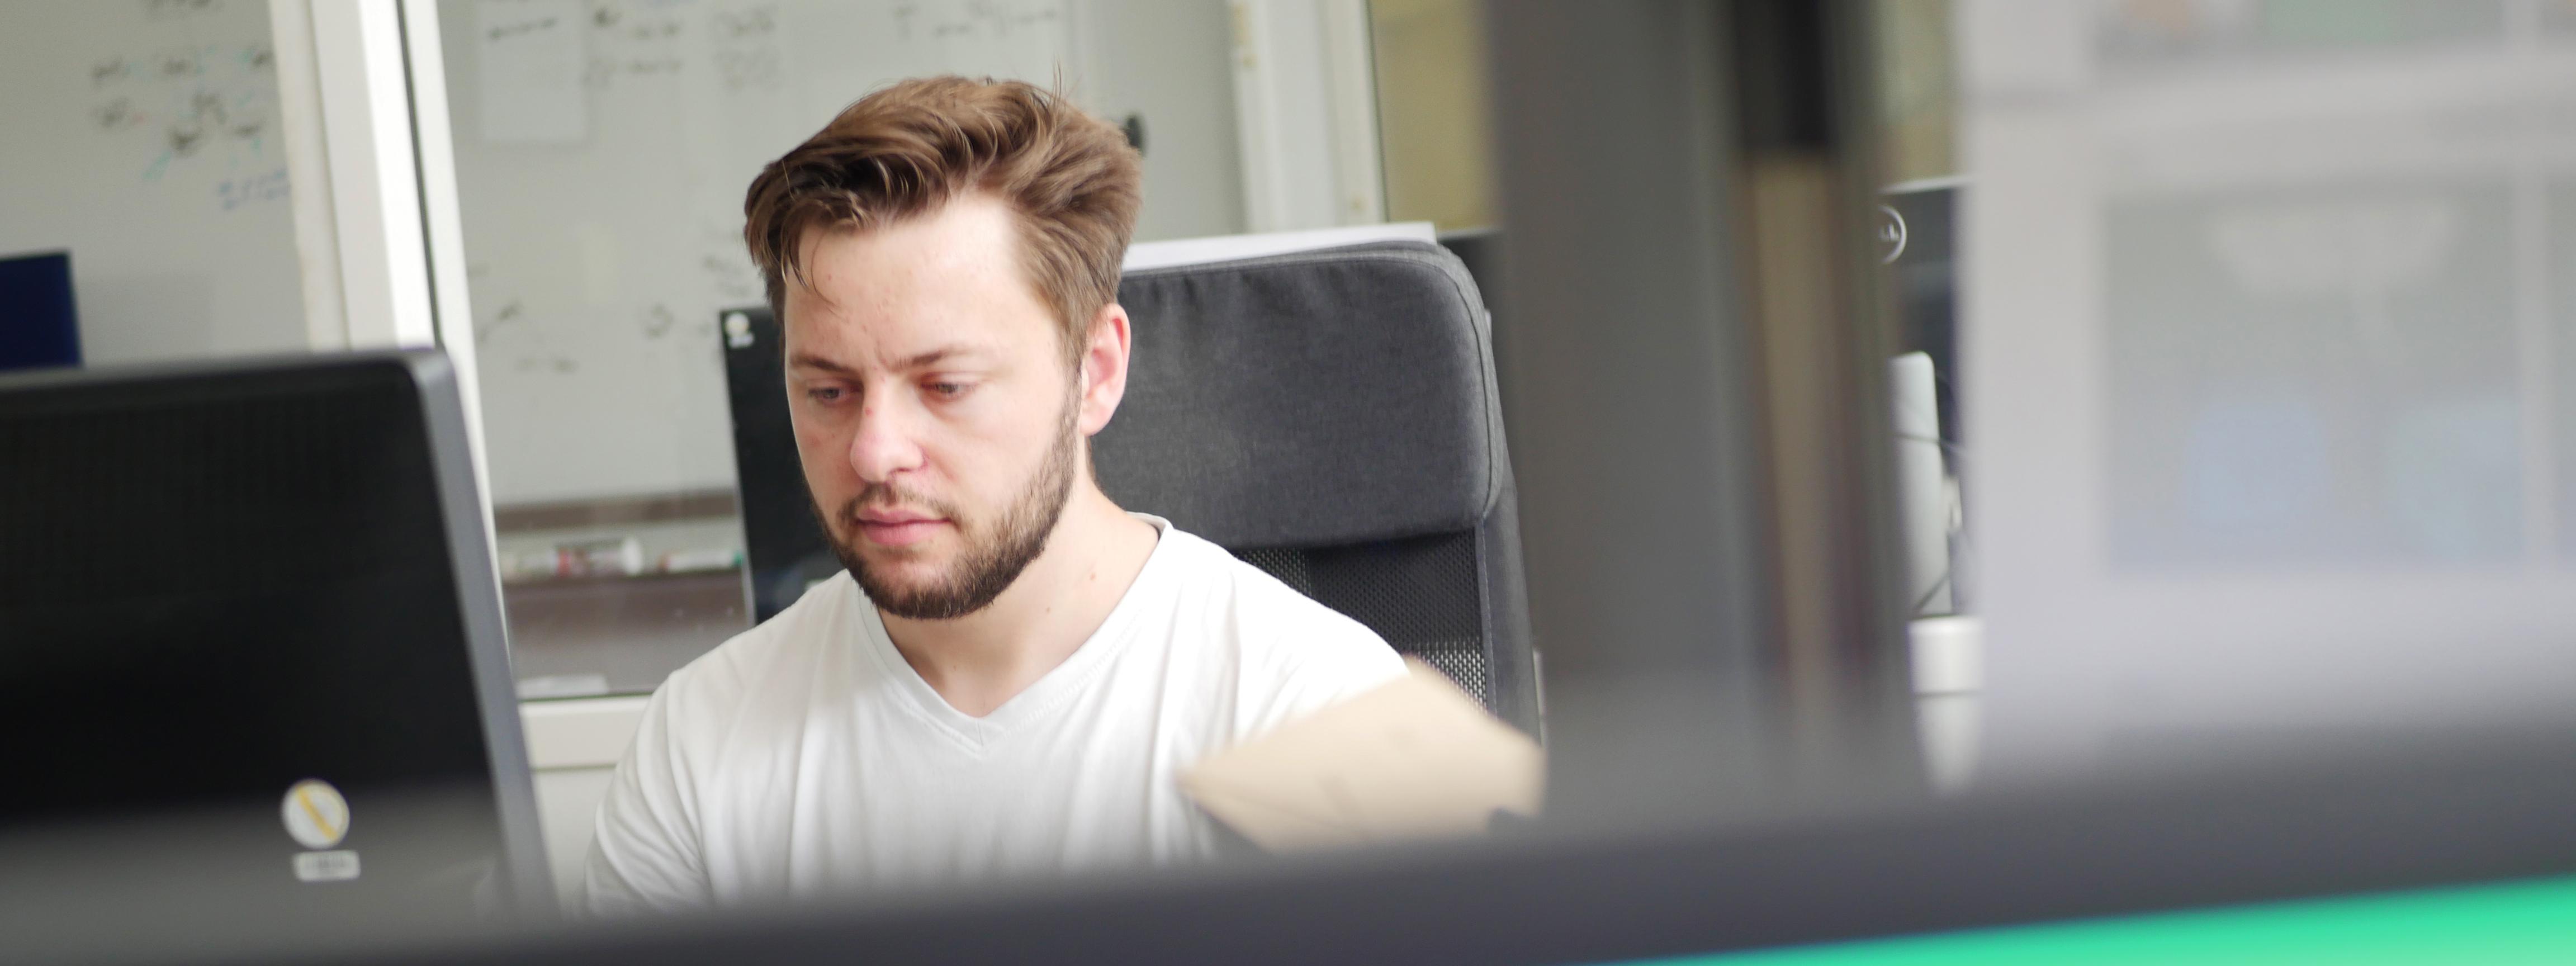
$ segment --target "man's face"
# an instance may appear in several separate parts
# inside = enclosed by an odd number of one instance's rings
[[[873,602],[892,615],[920,619],[958,618],[989,605],[1042,550],[1064,506],[1081,459],[1080,382],[1068,368],[1051,311],[1035,296],[1018,266],[1013,214],[997,200],[969,194],[924,217],[866,232],[816,233],[805,240],[806,286],[789,285],[783,308],[790,409],[808,487],[839,557]]]

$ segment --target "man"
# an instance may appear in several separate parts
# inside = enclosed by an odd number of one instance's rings
[[[1209,822],[1177,789],[1174,775],[1202,756],[1403,674],[1401,662],[1378,636],[1162,519],[1120,510],[1095,484],[1087,446],[1123,398],[1132,332],[1115,290],[1139,197],[1139,159],[1115,129],[1026,84],[941,78],[903,82],[861,100],[755,178],[746,203],[746,239],[785,330],[786,384],[805,480],[846,573],[817,585],[787,610],[675,673],[655,695],[601,808],[585,882],[594,912],[732,904],[849,889],[1126,867],[1206,856],[1215,841]]]

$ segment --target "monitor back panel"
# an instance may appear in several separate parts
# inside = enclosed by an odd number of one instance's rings
[[[85,890],[256,917],[278,908],[340,908],[345,916],[444,917],[495,904],[508,876],[493,765],[429,422],[412,367],[393,357],[370,362],[0,386],[0,755],[11,775],[0,787],[0,891],[78,911]]]

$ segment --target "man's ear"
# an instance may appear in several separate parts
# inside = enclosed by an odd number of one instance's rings
[[[1132,337],[1130,319],[1122,306],[1114,302],[1106,305],[1092,318],[1078,366],[1080,383],[1078,431],[1087,438],[1106,427],[1123,397],[1128,373]]]

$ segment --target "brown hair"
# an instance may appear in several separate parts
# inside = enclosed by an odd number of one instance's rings
[[[900,81],[854,102],[810,139],[766,166],[750,185],[745,202],[745,242],[764,276],[770,305],[782,316],[787,281],[804,282],[801,244],[809,228],[864,230],[933,212],[952,198],[973,191],[988,192],[1015,210],[1020,228],[1020,266],[1040,298],[1057,312],[1067,359],[1079,360],[1093,316],[1113,299],[1141,195],[1140,158],[1118,129],[1071,106],[1064,97],[1023,82],[944,76]]]

